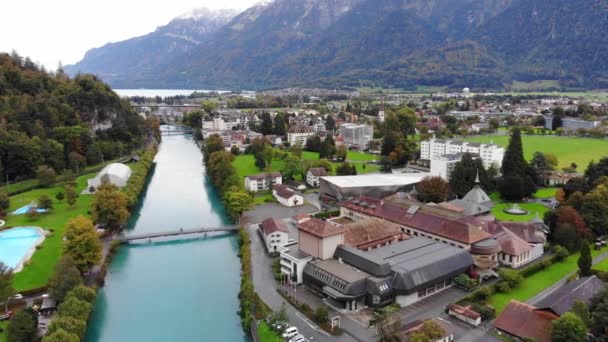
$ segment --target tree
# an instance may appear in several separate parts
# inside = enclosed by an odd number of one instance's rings
[[[587,226],[584,220],[580,215],[573,207],[566,205],[561,205],[557,211],[557,216],[556,225],[571,224],[576,228],[577,235],[579,239],[592,239],[592,232]],[[571,198],[575,197],[574,194]]]
[[[592,265],[592,259],[590,249],[588,243],[583,243],[581,249],[580,257],[579,258],[577,262],[579,269],[579,271],[580,275],[584,277],[592,275],[591,269]]]
[[[332,159],[335,156],[336,152],[335,142],[331,134],[328,134],[323,141],[321,145],[321,149],[319,152],[319,156],[322,160],[324,158],[328,159]]]
[[[225,150],[224,142],[222,138],[217,134],[213,134],[206,139],[203,148],[204,162],[207,164],[211,156],[214,152],[223,151]]]
[[[336,174],[340,176],[347,175],[356,175],[357,171],[355,165],[351,165],[347,162],[342,162],[336,169]]]
[[[437,323],[431,320],[428,320],[423,323],[421,327],[414,332],[408,335],[409,341],[414,342],[430,342],[440,340],[445,334],[445,330]]]
[[[348,152],[347,148],[343,145],[340,145],[337,149],[336,154],[336,158],[340,160],[345,161],[347,157]]]
[[[71,317],[65,317],[59,316],[54,318],[48,328],[48,334],[51,335],[57,331],[64,331],[70,334],[74,334],[80,338],[83,338],[86,331],[86,322],[80,319],[75,318]]]
[[[274,134],[281,136],[285,135],[288,124],[287,118],[286,117],[284,113],[280,112],[275,115],[274,120]]]
[[[381,147],[381,153],[383,156],[387,156],[396,149],[398,143],[401,138],[401,134],[399,132],[395,131],[388,131],[384,136],[382,140]]]
[[[91,207],[91,212],[93,220],[98,223],[106,223],[110,228],[115,230],[120,228],[124,224],[125,224],[129,216],[128,205],[128,195],[120,190],[115,186],[110,184],[104,184],[98,188],[94,195]]]
[[[300,143],[299,142],[295,144],[295,145],[291,147],[291,152],[292,156],[293,156],[299,160],[302,158],[302,147]]]
[[[5,191],[0,191],[0,212],[3,213],[7,211],[5,210],[8,210],[10,206],[10,199],[8,195]]]
[[[263,112],[261,118],[262,122],[260,128],[261,133],[264,135],[269,135],[273,133],[273,123],[269,113],[267,112]]]
[[[275,152],[273,148],[269,145],[266,145],[263,152],[263,157],[265,161],[267,166],[270,166],[274,158]]]
[[[262,153],[258,153],[254,154],[254,165],[260,170],[264,170],[266,167],[266,162]]]
[[[80,340],[79,336],[75,334],[66,332],[66,331],[62,329],[58,329],[49,335],[45,336],[42,340],[42,342],[79,342]]]
[[[511,288],[516,288],[522,280],[523,278],[520,272],[516,271],[517,270],[508,269],[504,268],[506,269],[499,269],[498,273],[501,279],[507,283],[508,283]]]
[[[232,146],[230,150],[230,153],[234,155],[234,156],[238,156],[240,153],[240,151],[238,147],[236,146]]]
[[[28,342],[37,341],[37,328],[38,324],[37,315],[31,308],[21,310],[14,314],[9,323],[7,333],[8,340],[12,342]]]
[[[541,152],[535,152],[531,161],[530,162],[530,167],[535,183],[541,185],[541,176],[546,173],[553,170],[553,166],[549,162],[545,154]]]
[[[584,302],[580,300],[576,300],[572,306],[571,310],[570,311],[576,315],[582,320],[586,327],[589,327],[591,322],[591,314],[589,308],[589,306]]]
[[[327,309],[323,306],[319,306],[315,311],[314,316],[314,321],[320,324],[324,324],[328,322],[329,320],[329,314]]]
[[[68,295],[87,302],[92,304],[95,302],[96,296],[97,295],[94,289],[91,288],[84,285],[78,285],[70,291]]]
[[[234,178],[236,174],[235,168],[232,164],[234,157],[231,153],[224,151],[220,151],[212,154],[207,166],[207,173],[211,176],[212,182],[215,187],[221,191],[228,188],[227,184],[229,184]]]
[[[229,214],[234,218],[237,223],[239,223],[242,213],[249,209],[253,205],[253,200],[252,196],[248,193],[244,191],[240,191],[235,189],[234,191],[227,191],[224,196],[224,203]]]
[[[313,135],[315,136],[310,137],[307,139],[305,148],[307,151],[314,152],[320,152],[322,144],[322,142],[319,136],[317,135]]]
[[[335,130],[336,128],[335,120],[332,115],[327,115],[325,122],[325,126],[326,130],[331,131]]]
[[[479,158],[475,158],[469,153],[465,153],[459,162],[457,162],[450,176],[450,188],[458,197],[462,197],[474,187],[476,183],[477,176],[479,176],[480,184],[481,188],[487,191],[493,190],[492,180],[489,176],[487,171],[484,168],[482,162]]]
[[[198,110],[194,110],[189,112],[184,115],[182,120],[184,124],[190,127],[195,128],[201,128],[204,115],[205,115],[202,111]]]
[[[536,187],[533,180],[529,175],[530,171],[528,165],[523,156],[523,149],[521,139],[521,134],[520,129],[516,128],[512,131],[510,140],[503,159],[501,170],[503,177],[499,184],[499,191],[503,199],[512,200],[520,200],[524,197],[532,196],[536,190]]]
[[[583,321],[576,315],[570,312],[566,312],[559,318],[552,322],[552,329],[551,338],[553,342],[582,342],[586,341],[586,328]]]
[[[48,210],[53,208],[53,202],[50,196],[46,194],[43,194],[38,198],[37,203],[37,207],[40,209],[44,209]]]
[[[580,211],[582,216],[587,224],[597,236],[608,234],[607,224],[608,220],[608,186],[604,184],[598,184],[595,189],[594,189],[585,195],[582,202]]]
[[[576,227],[570,223],[565,223],[561,224],[558,224],[553,231],[551,236],[554,243],[563,246],[571,252],[578,250],[581,244],[580,243],[581,240],[576,231]]]
[[[98,263],[101,259],[102,245],[91,220],[81,215],[75,218],[69,220],[66,226],[66,231],[65,235],[66,239],[65,250],[66,254],[71,256],[81,273],[85,273],[92,266]]]
[[[74,186],[68,185],[65,188],[65,192],[67,200],[67,202],[70,206],[74,206],[74,205],[76,202],[79,195],[78,194],[76,191]]]
[[[603,176],[608,176],[608,157],[603,157],[599,162],[591,161],[588,166],[585,172],[585,179],[589,185],[593,185],[597,184],[599,179]]]
[[[49,280],[49,292],[57,301],[62,301],[72,289],[81,284],[83,280],[80,272],[75,263],[73,258],[68,254],[61,257],[61,258],[55,266],[53,274]]]
[[[424,202],[428,202],[441,203],[446,201],[450,191],[450,187],[448,183],[443,178],[439,177],[425,177],[416,187],[418,194],[418,199]]]
[[[5,313],[8,309],[8,302],[11,297],[15,294],[15,290],[12,285],[13,279],[13,274],[12,269],[7,266],[0,261],[0,302],[5,302]]]
[[[82,319],[86,320],[89,316],[92,309],[92,304],[82,300],[77,299],[77,298],[72,296],[68,296],[65,301],[61,303],[58,307],[58,315],[62,317],[70,317],[78,319]]]
[[[39,184],[44,187],[47,187],[54,183],[57,176],[57,175],[56,171],[52,168],[46,165],[42,165],[37,168],[36,175],[37,173],[37,179],[39,180]]]
[[[398,341],[397,336],[401,328],[399,316],[396,312],[399,311],[400,307],[394,304],[386,307],[374,310],[372,317],[369,321],[369,326],[375,326],[377,331],[378,335],[380,335],[380,341]]]
[[[63,191],[61,191],[57,193],[55,197],[55,198],[58,199],[56,200],[61,202],[65,197],[65,195]]]
[[[590,325],[591,331],[596,337],[603,337],[604,339],[608,338],[608,285],[604,289],[592,297],[590,304],[589,309],[591,313],[591,321]]]
[[[295,176],[301,173],[302,171],[302,164],[300,160],[294,156],[293,155],[289,155],[284,159],[284,163],[282,171],[283,178],[289,180],[293,180]]]

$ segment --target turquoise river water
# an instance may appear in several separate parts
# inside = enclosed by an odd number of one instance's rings
[[[120,247],[113,260],[106,278],[106,286],[100,289],[85,341],[234,341],[248,341],[240,326],[238,294],[240,279],[240,262],[237,255],[238,249],[236,236],[221,234],[191,241],[143,243]],[[139,208],[135,210],[128,225],[129,233],[155,232],[183,228],[218,227],[228,222],[220,199],[205,175],[201,154],[197,146],[190,136],[165,135],[156,158],[156,165],[147,188],[141,199]]]

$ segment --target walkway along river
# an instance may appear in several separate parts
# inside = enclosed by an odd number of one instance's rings
[[[121,246],[115,255],[107,274],[105,287],[100,289],[94,312],[88,327],[85,341],[244,341],[248,340],[241,328],[238,313],[239,306],[238,295],[240,279],[237,239],[234,234],[217,233],[198,240],[183,241],[143,242]],[[206,178],[201,153],[190,135],[169,135],[164,137],[156,158],[156,166],[138,207],[133,213],[126,234],[138,234],[183,228],[218,227],[228,223],[221,201],[212,185]]]

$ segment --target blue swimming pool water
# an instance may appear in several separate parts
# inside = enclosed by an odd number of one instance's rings
[[[37,240],[42,236],[39,230],[33,227],[20,227],[6,230],[0,232],[0,261],[9,267],[15,268]]]
[[[29,205],[27,205],[18,209],[13,212],[14,215],[19,215],[26,214],[29,210],[31,206]],[[46,209],[37,209],[35,210],[39,213],[43,213],[47,211]]]

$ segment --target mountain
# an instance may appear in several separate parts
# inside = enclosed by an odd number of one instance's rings
[[[187,40],[176,48],[158,43],[172,24],[160,28],[150,35],[93,50],[80,62],[68,70],[94,72],[114,86],[125,87],[238,88],[265,88],[289,86],[320,86],[324,87],[375,86],[411,88],[418,86],[435,86],[487,88],[500,89],[514,81],[555,80],[568,87],[608,87],[608,37],[605,33],[608,26],[608,6],[605,0],[273,0],[253,6],[198,38],[196,44]],[[108,54],[129,54],[129,50],[138,51],[136,60],[117,60]],[[183,32],[194,32],[201,23],[193,22],[184,26]],[[157,44],[142,43],[149,38]]]
[[[209,40],[213,34],[230,21],[239,12],[228,9],[214,11],[204,8],[199,8],[183,14],[177,17],[167,24],[146,35],[114,43],[109,43],[101,47],[89,50],[79,63],[63,68],[70,74],[91,71],[100,76],[106,81],[112,84],[126,82],[125,74],[130,79],[143,79],[147,80],[159,77],[159,71],[171,67],[173,61],[171,56],[180,56],[203,44]]]

